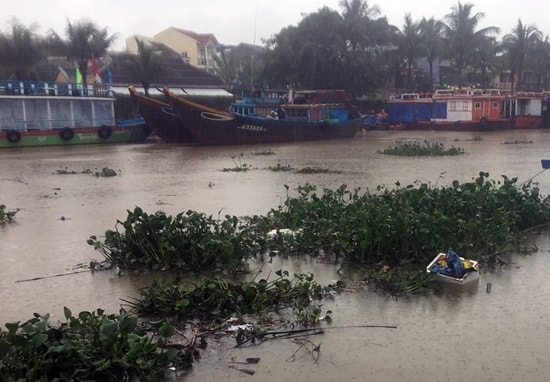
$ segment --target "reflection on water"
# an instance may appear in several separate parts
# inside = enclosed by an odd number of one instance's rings
[[[162,144],[48,148],[0,151],[0,203],[20,210],[14,224],[0,226],[0,322],[26,320],[35,312],[49,312],[61,320],[63,305],[75,312],[99,308],[117,312],[123,298],[137,295],[140,288],[149,284],[148,277],[118,276],[114,272],[75,273],[75,266],[101,257],[85,241],[91,235],[102,235],[126,217],[126,210],[139,206],[149,213],[160,209],[172,215],[190,209],[215,215],[222,214],[244,215],[263,214],[280,203],[296,186],[310,183],[322,188],[336,188],[345,183],[351,188],[374,189],[378,184],[393,187],[397,181],[403,186],[417,181],[449,185],[453,180],[468,181],[487,170],[495,180],[504,175],[525,181],[534,176],[544,194],[550,193],[550,175],[541,172],[540,160],[549,157],[550,130],[487,133],[403,132],[373,131],[362,137],[334,142],[317,142],[259,147],[230,147],[196,148]],[[245,380],[280,381],[285,380],[354,381],[455,381],[467,379],[488,381],[547,380],[550,376],[547,339],[550,335],[548,322],[550,286],[546,280],[549,269],[546,253],[550,250],[550,239],[541,236],[537,243],[540,251],[530,256],[515,256],[513,266],[492,271],[483,270],[479,282],[466,291],[448,290],[423,296],[410,296],[396,300],[361,287],[357,292],[344,294],[326,303],[323,308],[332,310],[333,326],[322,335],[309,338],[314,343],[321,343],[321,355],[317,365],[308,352],[299,352],[290,360],[298,345],[289,340],[268,342],[253,348],[234,349],[232,339],[212,340],[202,359],[184,379],[192,381],[219,380]],[[460,157],[414,158],[385,156],[378,153],[400,139],[432,140],[464,148],[466,154]],[[299,272],[314,272],[317,281],[324,284],[340,277],[334,266],[295,259],[277,259],[272,263],[262,265],[263,275],[281,268]],[[229,358],[244,359],[251,356],[263,358],[259,364],[246,366],[256,371],[254,377],[227,367]],[[300,169],[308,167],[330,170],[323,173],[272,172],[268,169],[277,165]],[[99,171],[105,167],[115,169],[119,176],[104,178],[79,173],[86,169]],[[247,172],[223,172],[224,168],[235,167],[236,163],[245,163],[254,169]],[[397,325],[398,329],[357,328],[358,325]],[[360,273],[346,278],[351,285],[360,285]],[[59,175],[61,168],[79,174]],[[255,155],[271,149],[276,155]]]

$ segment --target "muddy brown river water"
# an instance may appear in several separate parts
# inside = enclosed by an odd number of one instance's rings
[[[501,176],[516,177],[522,182],[534,177],[543,194],[550,194],[550,172],[542,172],[540,159],[550,159],[550,130],[479,133],[371,131],[360,137],[332,142],[317,142],[254,147],[185,147],[160,143],[126,145],[0,150],[0,203],[20,210],[14,223],[0,226],[0,323],[28,320],[36,312],[53,314],[54,320],[61,319],[64,305],[76,312],[101,308],[114,313],[120,308],[122,298],[139,295],[138,289],[150,283],[145,277],[117,276],[114,272],[80,273],[54,277],[59,274],[71,273],[77,264],[103,259],[86,241],[91,234],[101,236],[119,220],[125,220],[127,210],[139,206],[149,213],[160,210],[173,214],[190,209],[211,214],[253,215],[262,214],[279,205],[286,195],[285,183],[291,190],[308,182],[320,188],[336,188],[345,183],[350,188],[374,189],[378,185],[411,184],[417,181],[448,185],[454,180],[469,181],[485,170],[496,180]],[[446,290],[441,293],[395,299],[365,290],[341,294],[323,306],[332,311],[333,329],[307,339],[320,346],[319,360],[290,340],[268,341],[257,346],[235,349],[233,339],[212,340],[189,374],[172,379],[191,381],[424,381],[550,381],[550,256],[550,238],[542,234],[537,240],[538,252],[528,256],[515,255],[513,266],[495,271],[482,270],[479,283],[464,291]],[[465,155],[452,157],[397,157],[378,154],[398,140],[440,141],[446,146],[464,147]],[[300,272],[313,272],[317,282],[324,284],[340,277],[333,266],[295,259],[277,259],[272,264],[264,264],[264,271],[283,269]],[[278,165],[299,169],[307,167],[330,169],[329,173],[303,174],[267,170]],[[99,172],[104,167],[115,169],[119,175],[106,178],[83,174],[59,175],[60,170],[80,172],[86,169]],[[242,361],[248,357],[261,357],[259,364],[239,365],[256,372],[252,376],[228,366],[231,360]],[[221,170],[245,163],[253,168],[247,172],[225,172]],[[355,327],[361,325],[396,325],[397,329]],[[254,155],[271,149],[275,155]]]

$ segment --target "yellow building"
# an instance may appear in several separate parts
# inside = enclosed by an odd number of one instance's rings
[[[211,73],[215,72],[215,59],[220,45],[213,34],[207,33],[198,33],[178,28],[170,27],[152,37],[153,38],[137,35],[131,36],[126,39],[126,46],[129,53],[137,53],[137,48],[136,37],[141,40],[161,43],[178,53],[184,58],[186,62],[193,66],[207,71]]]

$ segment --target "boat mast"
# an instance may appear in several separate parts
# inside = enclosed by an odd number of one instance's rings
[[[255,9],[254,27],[253,38],[253,44],[251,58],[251,96],[253,96],[254,92],[254,60],[255,44],[256,38],[257,18],[257,2],[256,0]]]

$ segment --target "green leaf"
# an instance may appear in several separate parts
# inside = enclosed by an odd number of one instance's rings
[[[71,317],[72,317],[72,313],[70,309],[65,306],[64,309],[64,315],[67,320]]]
[[[162,337],[167,338],[168,338],[174,335],[175,331],[174,328],[170,324],[166,323],[159,329],[159,333]]]

